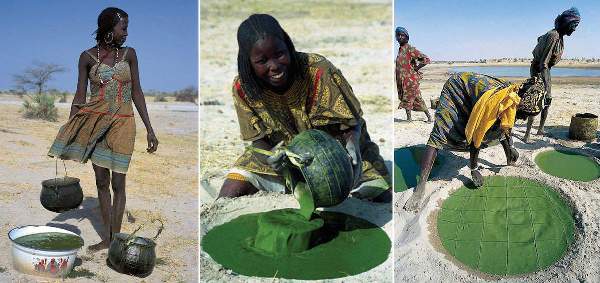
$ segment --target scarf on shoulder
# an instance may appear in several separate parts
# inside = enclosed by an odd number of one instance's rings
[[[518,95],[517,92],[521,84],[512,84],[509,86],[501,89],[493,88],[485,92],[482,96],[476,103],[469,117],[465,132],[467,140],[467,144],[473,143],[476,148],[480,147],[483,139],[487,131],[493,126],[497,119],[500,119],[500,126],[503,131],[509,130],[514,126],[517,108],[521,99]]]

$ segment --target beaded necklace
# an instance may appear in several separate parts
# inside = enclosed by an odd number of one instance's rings
[[[116,55],[114,60],[114,64],[112,67],[107,65],[107,67],[111,68],[113,70],[113,74],[114,73],[116,69],[115,68],[118,62],[117,61],[117,60],[119,56],[118,48],[119,47],[115,48],[116,52]],[[99,45],[96,45],[97,51],[97,58],[98,67],[96,68],[99,68],[102,63],[100,60],[100,49]],[[111,78],[107,81],[106,82],[102,80],[101,76],[100,78],[100,81],[101,85],[107,84],[109,82],[113,79],[111,75]],[[97,69],[96,70],[97,72]]]

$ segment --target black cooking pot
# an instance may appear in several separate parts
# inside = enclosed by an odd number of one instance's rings
[[[79,179],[77,178],[64,176],[66,177],[44,180],[42,183],[42,190],[40,196],[40,201],[43,207],[54,212],[62,212],[73,209],[78,208],[82,202],[83,198],[83,194]]]
[[[163,230],[164,226],[163,221],[156,219],[151,222],[160,222],[160,227],[155,235],[152,239],[136,236],[135,235],[146,223],[141,225],[131,234],[119,233],[115,233],[109,247],[108,256],[108,262],[112,268],[121,273],[141,277],[146,277],[151,274],[156,263],[155,241]]]

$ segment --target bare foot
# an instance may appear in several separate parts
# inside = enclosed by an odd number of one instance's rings
[[[477,187],[481,187],[483,184],[483,177],[480,172],[476,169],[475,170],[471,170],[472,181],[475,186]]]
[[[108,249],[110,242],[106,240],[102,240],[102,241],[96,244],[92,245],[87,248],[88,251],[93,253],[104,249]]]
[[[545,131],[543,129],[539,129],[537,132],[537,135],[542,136],[546,135],[545,134]]]

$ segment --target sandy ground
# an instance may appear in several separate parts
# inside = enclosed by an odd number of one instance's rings
[[[600,94],[600,81],[596,78],[553,78],[553,102],[548,119],[546,130],[548,134],[544,137],[532,135],[532,143],[526,144],[521,141],[526,127],[524,121],[518,121],[515,130],[515,145],[521,156],[516,166],[505,166],[506,162],[501,145],[480,151],[480,163],[485,169],[481,171],[484,176],[495,175],[506,175],[526,177],[546,184],[555,189],[568,200],[574,209],[577,229],[575,242],[562,260],[545,270],[523,276],[506,278],[492,277],[470,271],[451,260],[436,241],[431,231],[436,211],[441,207],[441,202],[452,192],[469,180],[468,153],[443,151],[448,160],[438,176],[428,182],[429,203],[417,214],[406,212],[402,208],[412,193],[412,189],[401,193],[395,193],[394,208],[395,240],[395,282],[467,282],[482,281],[531,282],[600,282],[600,260],[597,255],[600,251],[599,237],[600,223],[600,180],[589,182],[576,182],[557,178],[541,172],[534,163],[535,154],[555,146],[570,148],[590,155],[592,151],[580,149],[586,145],[599,149],[597,140],[589,144],[567,140],[570,117],[576,113],[587,112],[598,114]],[[405,122],[406,117],[403,110],[394,112],[395,122],[395,146],[400,147],[426,143],[433,124],[426,124],[424,114],[414,113],[412,118],[418,120],[411,123]],[[430,98],[437,98],[447,77],[448,64],[433,64],[424,68],[424,79],[421,83],[422,96],[429,106]],[[533,126],[537,128],[538,118]]]
[[[55,160],[45,156],[59,128],[67,119],[69,104],[59,104],[59,122],[24,119],[19,111],[21,102],[17,97],[1,95],[0,100],[0,180],[0,205],[2,213],[0,220],[0,257],[0,282],[55,282],[44,278],[20,274],[12,268],[10,242],[6,235],[10,229],[25,225],[49,225],[64,228],[80,234],[86,245],[80,250],[72,278],[64,281],[81,282],[141,282],[140,278],[119,274],[105,265],[107,250],[91,254],[87,253],[86,247],[100,241],[97,231],[101,226],[94,176],[90,162],[82,164],[71,161],[66,162],[69,176],[80,177],[85,199],[80,208],[59,214],[44,210],[39,201],[41,181],[55,176]],[[155,103],[147,98],[150,118],[160,143],[158,151],[154,154],[146,153],[146,132],[142,122],[137,118],[137,137],[133,156],[127,179],[127,203],[123,231],[129,233],[147,220],[158,218],[165,222],[165,229],[158,239],[156,250],[158,263],[151,275],[143,280],[147,282],[197,282],[197,206],[197,123],[198,107],[189,103]],[[152,237],[156,230],[150,227],[140,235]]]
[[[297,50],[322,54],[335,64],[349,81],[361,102],[371,137],[379,146],[384,159],[392,163],[392,143],[390,139],[392,130],[392,110],[391,99],[394,89],[393,83],[393,66],[391,18],[391,1],[311,1],[307,2],[287,1],[271,1],[267,2],[247,1],[242,5],[232,3],[226,4],[216,1],[201,1],[201,63],[200,102],[217,101],[219,105],[201,105],[200,176],[201,187],[200,191],[201,237],[211,228],[244,214],[286,207],[298,207],[291,195],[263,194],[230,200],[219,200],[213,204],[226,172],[246,146],[240,139],[238,123],[231,99],[231,84],[237,72],[236,62],[237,50],[236,32],[240,22],[252,13],[260,12],[273,14],[292,38]],[[336,209],[367,219],[382,226],[392,240],[391,206],[371,203],[350,198]],[[201,251],[201,281],[228,282],[260,281],[260,279],[236,275],[217,264],[205,253]],[[334,281],[391,282],[392,267],[390,258],[384,263],[368,272]]]

